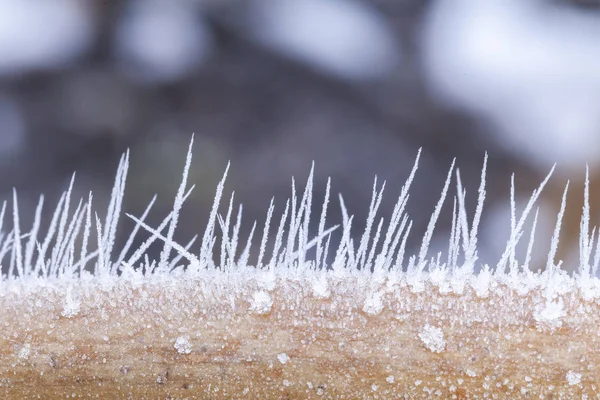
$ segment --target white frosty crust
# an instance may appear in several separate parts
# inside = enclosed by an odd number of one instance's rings
[[[475,278],[467,279],[459,295],[431,281],[426,273],[419,288],[412,287],[404,275],[378,276],[354,272],[327,273],[304,271],[275,273],[246,269],[234,273],[208,272],[184,279],[156,276],[139,279],[120,278],[26,285],[15,284],[0,297],[0,319],[3,323],[0,339],[4,353],[0,360],[0,391],[11,397],[32,396],[46,387],[46,393],[92,395],[98,391],[112,398],[135,392],[139,396],[166,394],[179,398],[197,395],[217,398],[268,397],[275,396],[341,398],[399,397],[428,398],[434,393],[443,398],[500,394],[514,398],[522,396],[594,396],[594,385],[600,373],[598,346],[600,311],[600,292],[596,287],[594,298],[586,299],[573,278],[563,277],[563,291],[550,300],[545,294],[543,278],[534,278],[527,290],[518,290],[512,282],[491,278],[484,293]],[[330,293],[326,298],[314,295],[312,284],[317,278],[326,280]],[[382,305],[375,313],[363,311],[375,296]],[[62,310],[76,299],[78,311],[65,316]],[[545,311],[551,304],[561,304],[561,313]],[[273,280],[272,289],[264,289],[267,280]]]
[[[388,221],[375,219],[383,190],[375,186],[365,232],[356,242],[349,235],[352,219],[343,208],[343,227],[328,227],[325,220],[329,194],[328,186],[316,238],[308,237],[312,195],[312,173],[300,200],[294,192],[279,221],[273,222],[274,206],[269,208],[257,262],[250,266],[249,250],[256,226],[246,241],[239,238],[241,211],[233,217],[233,198],[224,217],[217,213],[224,185],[220,182],[199,255],[172,241],[181,205],[187,196],[187,173],[191,160],[191,143],[182,180],[172,212],[156,230],[142,222],[152,204],[140,219],[132,216],[138,227],[153,233],[149,241],[127,258],[128,245],[117,253],[113,247],[127,169],[127,154],[121,161],[106,220],[92,219],[91,198],[70,211],[70,191],[61,198],[46,238],[38,238],[40,209],[30,234],[21,234],[16,194],[14,198],[13,230],[1,236],[0,253],[11,261],[0,285],[0,390],[8,397],[54,396],[153,397],[159,396],[229,398],[243,397],[344,398],[442,397],[595,396],[600,363],[597,339],[600,335],[600,281],[595,277],[600,260],[595,232],[589,233],[589,203],[584,206],[580,238],[581,266],[571,277],[554,263],[564,202],[557,223],[545,272],[531,272],[527,258],[521,263],[513,251],[522,235],[533,244],[533,235],[523,235],[522,226],[547,180],[535,191],[521,216],[513,215],[511,237],[496,267],[477,266],[477,231],[485,197],[485,163],[473,223],[468,223],[460,175],[447,259],[428,256],[429,242],[453,175],[451,169],[418,254],[409,257],[404,254],[411,223],[404,211],[416,164]],[[166,243],[159,260],[149,260],[144,251],[152,240],[159,239]],[[274,222],[278,228],[271,254],[266,254],[268,227]],[[333,229],[342,229],[342,242],[330,249],[329,235]],[[91,229],[98,233],[97,250],[87,251]],[[316,246],[316,259],[307,260],[306,253]],[[334,255],[332,265],[325,264],[328,254]],[[219,259],[214,256],[215,245],[221,248]],[[93,275],[81,267],[93,265]]]

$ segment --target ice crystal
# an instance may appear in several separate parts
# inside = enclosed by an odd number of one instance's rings
[[[280,353],[282,354],[278,354],[277,357],[280,363],[283,364],[284,364],[290,360],[289,356],[285,353]]]
[[[571,385],[575,385],[580,383],[582,375],[573,371],[568,371],[566,375],[566,378],[570,386]]]
[[[188,336],[181,336],[176,339],[174,346],[178,353],[181,354],[190,354],[192,351],[192,346],[191,344]]]
[[[191,252],[192,240],[184,246],[173,240],[181,208],[193,189],[187,184],[192,155],[192,139],[186,159],[182,179],[175,198],[173,209],[156,229],[144,222],[154,203],[154,198],[140,217],[127,214],[136,224],[124,247],[117,253],[114,248],[118,223],[120,218],[129,158],[128,152],[121,158],[105,220],[101,221],[92,208],[92,195],[73,206],[72,196],[73,180],[59,200],[45,237],[39,237],[43,196],[36,209],[33,225],[27,234],[22,232],[16,191],[13,195],[13,228],[7,233],[4,228],[0,237],[0,257],[11,262],[3,269],[2,285],[39,278],[66,279],[81,277],[89,270],[98,278],[143,279],[155,274],[196,274],[211,268],[226,272],[251,266],[271,273],[260,276],[263,291],[254,292],[250,298],[255,312],[267,312],[271,301],[269,294],[278,278],[290,273],[294,269],[338,272],[351,270],[372,271],[374,278],[382,272],[406,280],[415,293],[422,291],[426,282],[432,282],[444,292],[463,293],[466,284],[473,287],[480,297],[486,297],[493,283],[509,277],[521,291],[543,283],[548,293],[559,290],[564,277],[555,259],[565,202],[564,196],[552,239],[546,270],[542,273],[529,271],[529,262],[535,231],[528,232],[529,248],[524,261],[517,260],[515,249],[523,236],[525,223],[530,218],[536,202],[549,179],[552,171],[534,192],[520,216],[516,214],[513,190],[511,230],[505,249],[495,267],[478,265],[477,236],[485,198],[485,178],[487,158],[484,160],[475,213],[471,222],[467,218],[466,193],[462,186],[460,174],[452,164],[418,252],[411,257],[406,256],[406,242],[411,226],[410,218],[405,212],[409,191],[418,167],[419,154],[389,219],[377,217],[385,185],[376,181],[364,231],[356,243],[350,232],[354,217],[348,214],[340,196],[343,219],[342,226],[328,226],[326,220],[329,201],[329,181],[322,205],[316,237],[311,236],[310,223],[313,198],[313,169],[301,196],[297,196],[295,180],[291,199],[287,203],[280,218],[276,217],[274,202],[270,203],[258,248],[260,252],[254,264],[249,256],[254,240],[256,223],[247,239],[240,238],[241,206],[236,215],[232,195],[225,216],[219,213],[227,171],[218,185],[212,209],[197,253]],[[595,276],[600,262],[600,249],[595,228],[590,231],[589,189],[586,184],[580,241],[580,270],[575,275],[588,297],[594,297],[598,286]],[[431,257],[429,250],[437,221],[449,194],[454,171],[458,193],[455,199],[453,224],[446,257]],[[330,296],[330,283],[324,274],[316,274],[311,281],[313,296],[325,299]],[[374,289],[363,305],[366,313],[380,313],[383,292]],[[164,244],[159,260],[147,260],[146,251],[157,240]],[[150,237],[137,249],[130,248],[139,229],[149,231]],[[64,309],[64,316],[76,315],[78,302],[68,296]],[[96,250],[89,250],[91,232],[97,232]],[[331,233],[339,230],[341,239],[338,244],[331,241]],[[538,314],[540,319],[550,319],[550,308]],[[307,253],[315,248],[316,258],[308,260]],[[278,227],[273,238],[268,237],[272,227]],[[4,202],[1,213],[2,221],[8,206]],[[270,256],[266,251],[270,240],[273,245]],[[218,260],[214,255],[216,247],[221,249]]]
[[[250,309],[254,312],[258,314],[265,314],[269,312],[273,303],[271,296],[267,292],[263,291],[256,291],[253,295]]]
[[[445,342],[443,332],[440,328],[426,324],[419,333],[419,336],[422,342],[430,351],[435,352],[442,352],[445,347]]]

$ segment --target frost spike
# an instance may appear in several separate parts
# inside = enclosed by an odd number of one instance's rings
[[[163,249],[160,254],[160,260],[158,266],[159,269],[164,270],[168,269],[167,262],[171,252],[174,233],[177,225],[180,211],[183,204],[183,199],[186,188],[192,157],[192,151],[194,139],[194,135],[192,135],[189,145],[184,168],[180,185],[175,198],[173,206],[172,215],[167,234],[167,241],[165,241]]]

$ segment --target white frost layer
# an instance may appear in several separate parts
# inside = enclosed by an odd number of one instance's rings
[[[48,69],[64,66],[85,52],[92,42],[94,34],[91,5],[77,0],[63,0],[59,1],[0,1],[0,75],[22,74],[33,71]]]
[[[284,311],[294,313],[303,312],[311,309],[302,302],[329,304],[326,309],[334,313],[339,309],[347,309],[369,318],[384,314],[400,321],[417,318],[426,318],[419,326],[414,326],[419,341],[430,351],[436,353],[444,351],[446,344],[445,329],[457,324],[466,325],[481,323],[492,326],[509,326],[530,321],[540,330],[554,330],[558,328],[577,329],[583,321],[588,325],[597,318],[596,302],[600,302],[600,279],[590,279],[588,289],[582,288],[580,280],[563,274],[551,278],[548,273],[530,276],[520,273],[513,277],[492,277],[485,281],[486,290],[482,290],[482,280],[475,275],[451,279],[450,285],[461,286],[461,296],[443,291],[445,284],[435,280],[428,272],[423,273],[417,287],[405,272],[396,272],[382,278],[365,271],[316,271],[305,268],[288,270],[281,267],[274,272],[248,267],[229,272],[211,270],[190,272],[183,281],[180,276],[153,274],[144,275],[140,270],[126,277],[109,276],[99,279],[87,274],[82,278],[32,278],[18,279],[0,286],[0,304],[4,313],[11,313],[12,308],[22,312],[22,322],[35,321],[34,316],[39,314],[69,319],[80,318],[93,310],[115,307],[118,302],[136,310],[134,318],[145,319],[166,307],[175,315],[201,312],[204,316],[217,306],[221,314],[213,317],[227,319],[229,314],[247,312],[249,316],[265,316]],[[181,354],[189,354],[193,351],[187,331],[173,325],[173,347]],[[312,282],[317,279],[326,282],[332,289],[329,298],[325,300],[313,294]],[[269,290],[262,289],[266,276],[274,283]],[[373,310],[373,292],[378,293],[378,306]],[[290,358],[280,354],[277,359],[284,364]],[[549,290],[548,278],[554,279],[554,290]],[[429,324],[428,318],[439,322]]]
[[[366,5],[356,1],[325,0],[275,1],[261,0],[252,8],[249,25],[251,37],[274,50],[291,58],[308,64],[326,72],[349,79],[358,80],[367,80],[380,77],[397,67],[399,55],[392,30],[387,26],[384,19]]]
[[[501,256],[494,266],[482,265],[478,262],[477,238],[484,203],[486,162],[484,161],[476,209],[471,222],[467,217],[465,194],[458,171],[456,205],[447,253],[432,257],[428,251],[437,219],[449,193],[454,170],[452,165],[418,254],[406,255],[405,243],[410,232],[410,217],[404,213],[410,188],[418,166],[418,156],[391,215],[381,219],[377,214],[384,188],[375,183],[364,232],[358,237],[351,237],[350,232],[353,217],[348,216],[340,195],[343,218],[342,226],[327,226],[326,215],[330,194],[328,185],[319,218],[316,238],[309,231],[313,198],[312,170],[301,197],[294,191],[280,218],[276,218],[273,203],[269,209],[263,231],[258,235],[255,224],[248,238],[240,238],[241,208],[235,216],[232,195],[225,215],[218,212],[227,171],[218,186],[213,207],[199,246],[192,240],[185,247],[173,241],[180,210],[191,189],[186,189],[193,141],[188,151],[181,184],[175,198],[173,210],[155,230],[144,222],[154,200],[140,218],[129,215],[137,224],[123,249],[116,249],[114,245],[128,169],[128,153],[121,159],[105,221],[92,217],[92,195],[73,209],[71,199],[72,185],[59,201],[46,236],[39,238],[42,198],[32,228],[27,234],[21,229],[16,192],[13,197],[12,229],[7,232],[0,223],[0,259],[6,260],[0,294],[68,283],[69,289],[61,309],[62,316],[68,318],[78,314],[81,305],[72,285],[73,279],[88,282],[144,282],[159,280],[165,284],[196,278],[226,279],[231,290],[249,279],[256,280],[257,286],[249,296],[251,311],[257,314],[268,314],[277,300],[271,293],[280,281],[299,281],[313,297],[325,300],[333,296],[335,279],[358,273],[362,297],[361,311],[374,316],[385,309],[384,297],[400,285],[407,285],[413,293],[420,293],[433,284],[443,294],[451,293],[461,295],[472,289],[478,298],[492,296],[498,287],[507,287],[523,295],[534,289],[544,294],[544,301],[536,305],[535,320],[540,324],[558,328],[565,314],[566,294],[576,292],[585,300],[599,298],[600,281],[596,278],[600,257],[596,228],[590,229],[589,202],[585,202],[581,224],[579,269],[570,277],[555,259],[565,203],[565,197],[553,233],[544,273],[533,272],[530,267],[536,216],[531,213],[552,172],[533,193],[520,215],[513,206],[509,239]],[[145,250],[157,239],[165,244],[158,260],[149,260]],[[142,246],[134,251],[129,247],[140,228],[152,235]],[[523,261],[517,258],[515,250],[523,238],[529,245]],[[340,243],[331,243],[330,233],[337,229],[342,230]],[[259,252],[257,259],[250,259],[250,250],[254,242]],[[5,202],[0,213],[0,221],[4,221],[7,207]],[[92,231],[97,234],[93,249],[89,248]],[[524,231],[530,218],[534,219],[531,232]],[[275,235],[269,236],[270,226],[278,227]],[[197,254],[188,250],[193,246],[201,249]],[[266,251],[269,240],[274,244]],[[307,254],[314,250],[314,257]]]
[[[600,96],[600,13],[569,7],[561,2],[510,0],[471,1],[467,0],[434,0],[423,25],[422,42],[425,69],[432,90],[448,104],[468,110],[491,124],[489,130],[498,136],[497,144],[511,151],[515,151],[546,168],[554,163],[580,168],[587,162],[594,165],[598,164],[600,144],[598,133],[600,126],[597,109]]]

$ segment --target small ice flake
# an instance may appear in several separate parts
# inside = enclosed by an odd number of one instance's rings
[[[445,347],[445,342],[443,332],[440,328],[426,324],[419,333],[419,336],[424,345],[432,352],[442,352]]]
[[[571,385],[575,385],[580,383],[581,381],[581,377],[582,375],[573,371],[568,371],[566,375],[566,378],[570,386]]]
[[[363,307],[363,311],[368,314],[375,315],[379,314],[383,308],[383,303],[381,298],[382,296],[380,292],[376,292],[368,296]]]
[[[548,300],[546,303],[545,308],[534,313],[534,318],[538,324],[543,324],[547,325],[551,328],[559,328],[562,324],[561,318],[565,316],[565,312],[563,302],[561,298],[556,302]]]
[[[256,291],[253,295],[250,310],[258,314],[266,314],[270,312],[273,302],[271,296],[265,291]]]
[[[468,369],[464,372],[470,377],[475,377],[478,375],[473,371],[474,370]]]
[[[278,354],[277,357],[281,364],[285,364],[290,360],[289,356],[285,353],[280,353],[282,354]]]
[[[80,310],[80,303],[71,299],[68,299],[66,303],[64,304],[63,309],[61,313],[61,315],[67,318],[71,318],[78,314]]]
[[[23,360],[29,359],[28,358],[31,352],[31,347],[29,343],[25,343],[21,348],[18,353],[18,357]]]
[[[492,277],[491,273],[488,268],[484,268],[477,276],[472,282],[472,286],[476,293],[479,298],[487,298],[489,294],[490,282]]]
[[[392,383],[394,383],[395,377],[392,375],[391,375],[387,377],[386,380],[387,382],[391,384]]]
[[[321,275],[318,279],[314,279],[312,283],[313,296],[318,299],[325,299],[329,298],[330,294],[331,294],[329,288],[325,275],[321,273]]]
[[[181,354],[190,354],[192,350],[192,346],[189,340],[189,336],[181,336],[176,339],[174,346],[178,353]]]
[[[378,387],[376,384],[373,384],[371,388],[373,392],[374,391],[377,391]]]
[[[283,385],[286,387],[290,386],[291,384],[289,380],[285,379],[283,382]]]

